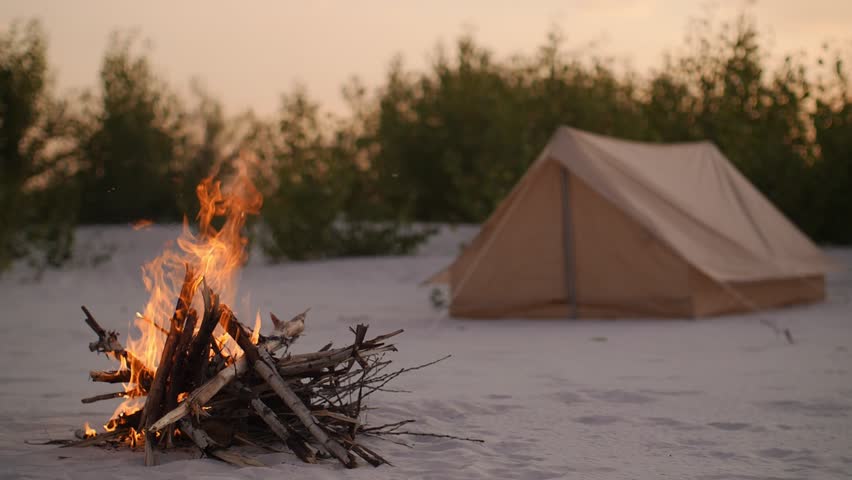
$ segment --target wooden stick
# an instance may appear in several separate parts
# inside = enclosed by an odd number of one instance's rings
[[[165,335],[168,335],[168,330],[164,328],[151,319],[148,318],[143,316],[137,316],[139,319],[151,325],[152,326],[161,333]]]
[[[187,304],[188,309],[187,314],[182,326],[177,344],[172,355],[172,370],[164,398],[163,403],[166,412],[172,410],[177,404],[177,398],[180,393],[184,391],[184,387],[187,383],[185,370],[187,354],[187,349],[193,337],[194,330],[197,319],[197,312]],[[173,439],[173,431],[170,427],[166,433],[166,445],[171,446]]]
[[[314,352],[286,355],[279,360],[279,365],[286,365],[293,363],[316,360],[327,358],[340,352],[346,351],[350,349],[350,347],[337,348],[339,349]]]
[[[242,443],[242,444],[265,450],[272,452],[279,453],[284,452],[284,450],[279,448],[272,447],[272,446],[259,443],[243,434],[238,433],[234,433],[233,438],[237,441]]]
[[[164,415],[147,429],[152,432],[158,431],[180,420],[194,411],[196,412],[223,388],[236,378],[244,374],[248,369],[248,363],[243,356],[233,365],[220,370],[217,375],[204,384],[193,391],[174,409]]]
[[[309,373],[320,372],[324,369],[338,365],[352,358],[353,354],[352,347],[347,347],[333,352],[333,354],[318,359],[296,362],[279,363],[277,370],[282,377],[293,376]],[[388,351],[394,351],[396,348],[391,345],[363,351],[357,351],[362,358],[366,358],[372,355]]]
[[[212,337],[213,333],[218,322],[219,312],[219,303],[218,296],[212,293],[207,286],[206,281],[202,280],[202,295],[204,302],[204,312],[198,332],[192,340],[188,348],[187,357],[187,364],[186,371],[194,375],[192,382],[196,386],[201,385],[205,380],[205,376],[207,368],[209,345],[214,341]]]
[[[148,370],[144,363],[127,351],[118,340],[118,334],[113,331],[107,331],[98,323],[92,314],[85,306],[80,306],[86,316],[85,322],[99,337],[98,341],[89,343],[90,351],[96,351],[111,354],[117,359],[124,358],[126,366],[132,370],[140,372],[140,379],[147,377],[153,378],[153,374]]]
[[[156,440],[156,436],[152,434],[147,434],[147,432],[144,436],[144,456],[145,466],[152,466],[156,465],[156,459],[154,451],[154,443]]]
[[[400,329],[393,332],[386,334],[378,336],[368,341],[364,342],[370,344],[374,345],[404,332],[404,329]]]
[[[90,342],[89,347],[90,351],[95,351],[109,354],[110,352],[117,358],[125,353],[123,346],[118,340],[118,333],[114,331],[107,331],[98,323],[92,314],[85,306],[80,306],[86,317],[83,321],[98,335],[98,340],[94,342]]]
[[[197,412],[223,388],[236,378],[248,371],[249,367],[248,360],[243,355],[232,365],[222,369],[211,379],[191,392],[184,401],[180,403],[177,407],[163,416],[147,429],[150,431],[158,431],[178,421],[194,411]],[[264,342],[263,347],[265,351],[274,351],[285,345],[285,341],[280,336],[280,332],[274,330],[268,341]]]
[[[118,392],[103,394],[85,398],[81,399],[81,402],[85,404],[93,403],[98,401],[125,397],[130,396],[130,392],[121,391]]]
[[[356,427],[360,426],[360,422],[356,419],[343,414],[322,409],[323,410],[313,410],[311,413],[316,417],[326,417],[334,419],[344,423],[355,425]]]
[[[84,306],[80,306],[86,317],[84,320],[90,327],[99,337],[103,337],[107,336],[106,330],[101,327],[89,310]]]
[[[289,438],[289,433],[284,425],[280,421],[272,410],[261,400],[256,397],[251,400],[250,404],[255,412],[269,427],[282,442],[286,443]]]
[[[255,412],[267,425],[280,440],[285,444],[302,460],[307,463],[316,463],[316,457],[313,451],[308,448],[302,440],[290,434],[287,427],[280,421],[274,411],[270,408],[259,398],[255,396],[250,403]]]
[[[126,370],[108,371],[90,371],[90,377],[92,381],[107,383],[128,383],[131,379],[131,371],[124,369]]]
[[[89,347],[90,351],[94,351],[106,353],[112,353],[117,355],[125,350],[118,340],[118,333],[114,331],[107,331],[98,323],[92,314],[85,306],[80,306],[86,317],[84,321],[96,334],[99,339],[95,342],[90,342]]]
[[[282,376],[287,376],[296,375],[307,372],[317,372],[329,367],[337,365],[351,358],[352,354],[351,348],[347,348],[335,352],[331,355],[316,359],[297,362],[289,362],[279,365],[277,369]]]
[[[268,351],[263,355],[255,345],[251,343],[250,335],[230,311],[226,309],[227,315],[221,316],[220,323],[243,350],[249,363],[260,376],[278,395],[303,424],[322,447],[333,455],[347,468],[354,468],[356,464],[354,457],[336,441],[328,436],[317,420],[271,365],[261,357],[269,357]]]
[[[63,445],[59,448],[76,447],[83,447],[96,444],[108,440],[119,437],[129,432],[129,427],[117,429],[111,432],[107,432],[101,433],[89,438],[84,439]]]
[[[280,366],[288,365],[292,363],[320,359],[335,355],[341,352],[352,351],[352,345],[332,350],[327,349],[316,352],[289,355],[284,357],[278,362]],[[378,336],[372,339],[361,342],[367,349],[368,345],[371,348],[381,346],[381,342],[404,332],[403,328],[391,333]]]
[[[214,441],[203,429],[196,427],[187,419],[182,419],[179,423],[180,430],[188,435],[204,454],[205,454],[236,466],[242,467],[257,466],[264,467],[264,464],[256,460],[234,452],[227,451]]]
[[[329,437],[298,396],[292,391],[275,371],[262,360],[258,358],[253,363],[254,369],[261,377],[278,395],[299,419],[322,447],[333,455],[347,468],[352,468],[356,466],[354,459],[339,443]]]
[[[160,357],[160,362],[156,370],[152,384],[147,396],[142,415],[141,425],[148,427],[160,416],[166,383],[171,373],[173,356],[180,335],[179,323],[187,313],[193,293],[194,276],[190,267],[186,264],[186,273],[174,314],[171,319],[169,332]],[[151,432],[146,432],[145,451],[145,466],[152,466],[156,463],[153,453],[153,444],[156,440],[156,436]]]
[[[438,438],[442,438],[479,443],[485,443],[484,439],[464,437],[451,435],[408,431],[389,431],[385,432],[373,432],[374,434],[387,435],[399,435],[420,436]]]
[[[360,444],[354,443],[353,442],[351,450],[357,454],[362,458],[373,466],[377,467],[383,464],[392,465],[388,461],[374,451]]]
[[[193,334],[197,319],[197,312],[190,308],[187,316],[181,331],[179,340],[173,354],[173,369],[171,379],[166,394],[165,401],[166,411],[172,410],[177,404],[177,396],[185,390],[187,371],[187,350],[193,337]]]
[[[369,363],[359,354],[358,349],[361,345],[367,332],[368,326],[363,324],[358,324],[355,331],[355,341],[353,347],[353,355],[359,364],[363,372],[358,383],[358,393],[357,400],[354,406],[354,411],[351,415],[355,417],[355,422],[350,425],[349,433],[350,437],[354,439],[360,422],[357,420],[360,415],[363,396],[363,385],[369,371]],[[370,462],[376,467],[377,465]],[[361,455],[363,459],[365,455]]]

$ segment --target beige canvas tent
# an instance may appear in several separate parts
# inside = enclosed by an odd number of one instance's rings
[[[823,300],[825,293],[825,274],[830,264],[817,247],[774,207],[710,142],[660,145],[619,140],[565,127],[559,129],[536,161],[484,225],[476,238],[447,269],[433,276],[432,282],[449,282],[451,291],[450,314],[464,317],[697,317]]]

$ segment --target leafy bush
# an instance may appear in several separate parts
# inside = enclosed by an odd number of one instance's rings
[[[295,260],[352,255],[407,254],[432,232],[427,230],[413,230],[404,226],[402,222],[382,216],[381,208],[371,203],[371,183],[367,170],[357,164],[358,153],[354,135],[342,125],[334,129],[322,125],[317,104],[311,102],[303,91],[284,96],[279,118],[275,124],[258,123],[249,144],[261,155],[262,169],[269,173],[263,187],[265,202],[262,212],[261,244],[272,260],[289,259]],[[324,132],[334,131],[331,137]]]
[[[59,265],[69,257],[73,240],[73,228],[76,218],[76,191],[69,179],[70,166],[68,162],[73,141],[67,133],[68,118],[66,105],[54,99],[48,89],[45,35],[37,21],[23,25],[15,23],[7,32],[0,33],[0,271],[17,259],[27,258],[38,267]]]
[[[818,207],[814,210],[822,213],[814,233],[817,238],[835,243],[848,244],[852,243],[852,198],[852,124],[852,94],[849,77],[842,60],[838,55],[830,64],[832,69],[829,73],[829,79],[821,81],[817,86],[818,94],[815,110],[812,115],[816,146],[819,150],[819,160],[815,163]]]
[[[272,259],[302,259],[346,255],[400,254],[411,251],[433,231],[410,226],[416,222],[482,222],[520,178],[560,124],[623,138],[661,142],[711,140],[783,212],[817,241],[852,244],[852,95],[843,52],[826,53],[813,68],[801,57],[790,57],[772,69],[754,21],[744,15],[721,25],[697,20],[683,47],[666,56],[661,68],[644,74],[619,70],[611,60],[587,53],[568,53],[558,33],[551,33],[536,52],[501,60],[469,36],[463,36],[448,50],[438,48],[426,71],[407,70],[396,58],[381,85],[371,93],[355,79],[343,87],[350,110],[343,116],[328,115],[300,89],[285,95],[279,113],[269,120],[249,114],[226,118],[220,103],[197,85],[188,106],[159,78],[146,54],[136,49],[133,37],[115,35],[105,53],[97,92],[71,103],[55,99],[48,87],[44,34],[36,23],[14,26],[0,38],[0,270],[17,258],[28,257],[42,265],[60,264],[70,253],[74,223],[117,223],[143,218],[173,222],[196,210],[194,187],[208,173],[228,174],[240,149],[257,152],[256,172],[267,201],[257,230],[261,244]]]
[[[78,133],[81,168],[79,173],[82,195],[80,218],[84,223],[123,223],[145,218],[157,221],[179,221],[183,213],[178,208],[176,193],[182,189],[175,181],[178,176],[182,145],[185,141],[184,113],[178,99],[154,73],[147,56],[133,50],[133,38],[114,34],[103,60],[100,73],[100,90],[96,97],[88,96],[82,100],[85,109]]]

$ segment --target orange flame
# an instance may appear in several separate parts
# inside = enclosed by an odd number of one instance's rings
[[[132,427],[130,427],[127,439],[128,439],[131,447],[134,448],[142,444],[144,440],[144,436],[143,432],[137,430]]]
[[[155,223],[149,219],[140,219],[131,223],[133,230],[137,231],[141,230],[146,229]]]
[[[261,325],[262,321],[259,309],[256,314],[255,322],[250,339],[251,343],[256,345],[258,343],[260,335]]]
[[[84,434],[84,438],[91,438],[97,436],[97,432],[95,429],[91,428],[88,422],[85,422],[83,428]]]
[[[131,364],[131,382],[124,387],[129,392],[137,385],[144,369],[154,372],[158,366],[165,337],[179,297],[184,297],[187,307],[197,301],[196,310],[203,311],[200,298],[195,298],[195,292],[203,280],[219,297],[223,303],[232,304],[236,296],[239,270],[247,259],[247,239],[242,232],[249,215],[259,213],[263,198],[248,177],[247,168],[242,167],[238,174],[224,184],[211,178],[204,179],[196,188],[200,209],[197,215],[198,225],[197,233],[193,233],[186,218],[181,234],[175,244],[167,244],[161,255],[142,267],[144,284],[150,295],[148,302],[141,314],[137,313],[133,323],[142,335],[128,338],[126,350],[141,362],[145,369]],[[190,292],[181,292],[188,267],[193,273]],[[139,403],[131,405],[129,399],[119,407],[114,415],[140,407]],[[252,160],[242,155],[242,165]],[[214,226],[214,219],[225,218],[216,222],[221,228]]]

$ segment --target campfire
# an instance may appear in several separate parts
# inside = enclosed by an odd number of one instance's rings
[[[123,390],[83,399],[84,404],[117,397],[124,400],[99,434],[86,423],[75,445],[114,445],[144,448],[146,466],[156,464],[156,451],[193,443],[205,454],[238,466],[263,465],[255,459],[228,447],[242,444],[274,451],[284,446],[304,462],[314,463],[323,458],[333,458],[349,468],[356,466],[356,456],[376,467],[388,461],[360,441],[362,437],[389,434],[419,434],[399,430],[413,419],[375,427],[363,423],[364,400],[404,372],[421,367],[391,370],[387,354],[397,349],[387,341],[403,330],[368,338],[366,324],[350,328],[354,337],[351,344],[337,349],[330,343],[314,353],[294,353],[290,350],[305,328],[307,310],[284,322],[271,313],[272,331],[262,335],[259,311],[253,329],[248,329],[230,308],[236,296],[237,274],[247,258],[247,240],[242,233],[248,216],[259,213],[263,198],[244,173],[225,184],[207,178],[196,188],[200,203],[197,232],[193,233],[185,220],[183,232],[176,243],[143,268],[144,280],[151,299],[133,321],[141,335],[121,344],[118,333],[104,329],[89,309],[82,307],[86,323],[98,337],[89,345],[90,351],[103,353],[120,362],[115,370],[90,372],[91,380],[122,385]]]

